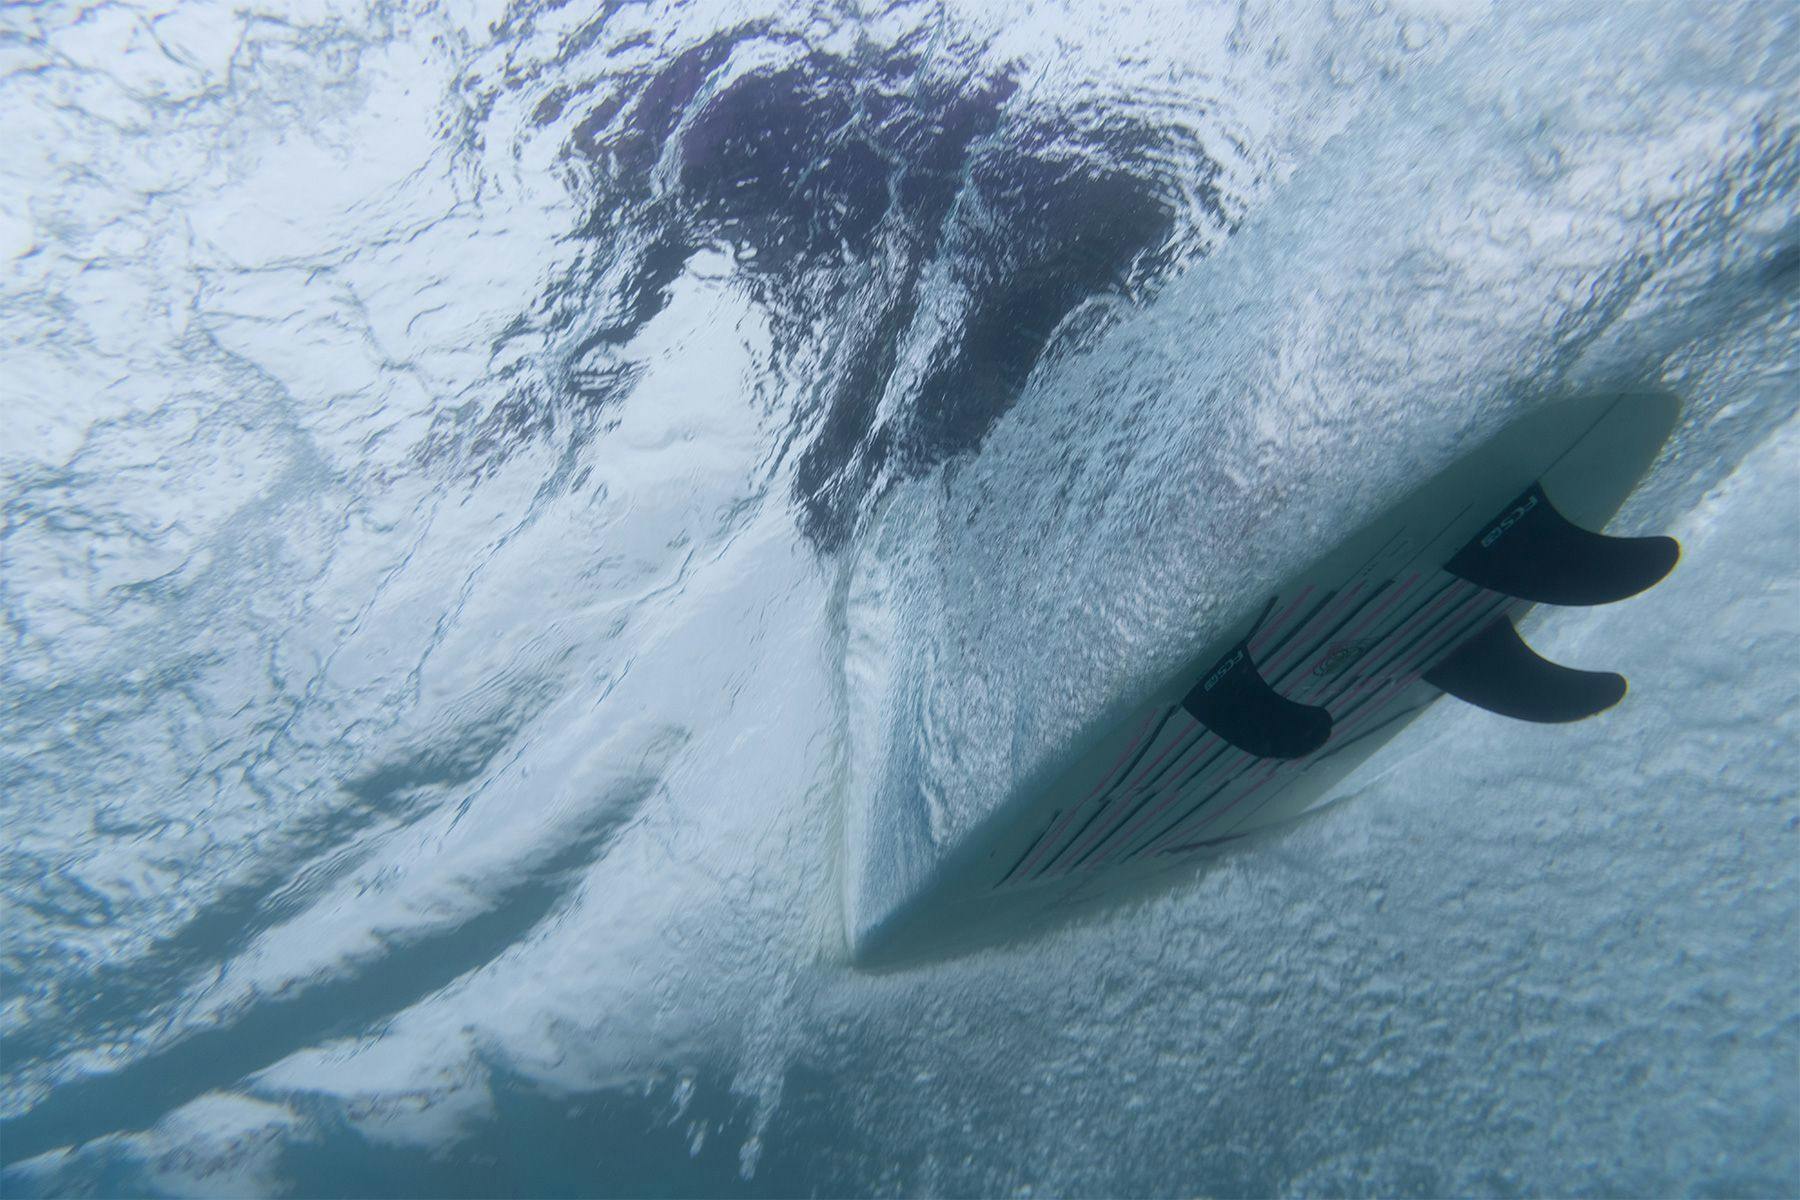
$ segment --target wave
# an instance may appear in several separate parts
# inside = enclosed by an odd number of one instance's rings
[[[948,5],[336,6],[305,20],[208,5],[15,8],[0,16],[0,89],[22,151],[0,171],[0,323],[9,344],[0,547],[4,1168],[9,1192],[595,1193],[1791,1191],[1800,1118],[1780,1073],[1800,1033],[1779,963],[1794,926],[1795,558],[1781,508],[1795,478],[1795,20],[1774,6],[1484,9],[1409,0],[1380,7]],[[850,971],[845,932],[934,861],[1044,756],[1175,664],[1252,595],[1492,429],[1570,393],[1636,384],[1685,395],[1684,425],[1620,523],[1680,532],[1687,565],[1628,614],[1545,622],[1532,641],[1580,663],[1589,640],[1643,685],[1617,714],[1554,739],[1434,711],[1354,778],[1331,816],[1158,897],[1024,944],[894,976]]]

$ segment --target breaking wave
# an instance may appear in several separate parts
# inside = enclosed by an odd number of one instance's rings
[[[1800,960],[1800,548],[1795,541],[1800,22],[1781,5],[1112,4],[327,4],[304,17],[194,2],[17,5],[0,12],[0,102],[13,148],[0,165],[0,498],[3,1157],[8,1194],[1792,1193],[1800,1180]],[[1619,524],[1678,533],[1688,553],[1669,584],[1625,607],[1544,618],[1533,642],[1632,676],[1627,706],[1573,729],[1507,728],[1440,705],[1349,781],[1333,813],[1134,906],[1019,944],[889,976],[853,972],[843,949],[867,896],[952,844],[1032,765],[1189,654],[1235,608],[1506,421],[1567,395],[1633,385],[1683,394],[1683,425]]]

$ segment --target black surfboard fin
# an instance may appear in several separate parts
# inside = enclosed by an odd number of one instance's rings
[[[1598,605],[1628,598],[1657,583],[1671,571],[1679,557],[1679,543],[1668,537],[1621,538],[1595,533],[1572,524],[1551,505],[1540,484],[1534,483],[1446,564],[1446,571],[1481,587],[1529,601],[1561,605]]]
[[[1190,714],[1226,742],[1259,758],[1302,758],[1324,746],[1330,735],[1333,721],[1326,708],[1301,704],[1280,696],[1257,672],[1246,640],[1212,666],[1181,702]]]
[[[1509,619],[1501,616],[1422,677],[1426,682],[1453,696],[1499,715],[1532,722],[1563,723],[1590,717],[1618,703],[1627,692],[1626,679],[1614,673],[1577,670],[1553,663],[1537,655],[1521,638]]]

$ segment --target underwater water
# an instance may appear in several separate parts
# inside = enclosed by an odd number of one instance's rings
[[[1800,1179],[1800,18],[1785,4],[1146,3],[324,3],[100,2],[0,8],[0,1157],[6,1195],[1796,1194]],[[1443,702],[1347,781],[1331,811],[1135,902],[1021,941],[897,972],[859,972],[846,953],[889,825],[921,856],[952,848],[1016,778],[1205,641],[1227,613],[1509,421],[1570,395],[1639,386],[1684,396],[1682,424],[1615,527],[1680,537],[1682,566],[1641,599],[1536,617],[1531,640],[1551,658],[1628,675],[1625,703],[1580,725],[1535,728]]]

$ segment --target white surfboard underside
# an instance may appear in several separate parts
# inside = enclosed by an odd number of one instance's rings
[[[1332,788],[1442,694],[1420,677],[1502,614],[1517,618],[1532,605],[1453,577],[1442,565],[1531,484],[1538,481],[1558,511],[1580,526],[1601,530],[1641,480],[1675,424],[1680,402],[1663,392],[1595,396],[1561,403],[1522,419],[1428,482],[1279,588],[1252,628],[1226,629],[1126,717],[1077,744],[1030,780],[931,871],[922,887],[854,937],[851,953],[860,966],[885,966],[1005,939],[1098,902],[1160,885],[1193,863],[1256,832],[1290,823],[1325,801]],[[1303,759],[1260,759],[1227,744],[1182,709],[1182,696],[1245,637],[1257,670],[1283,697],[1329,710],[1334,724],[1329,742]]]

